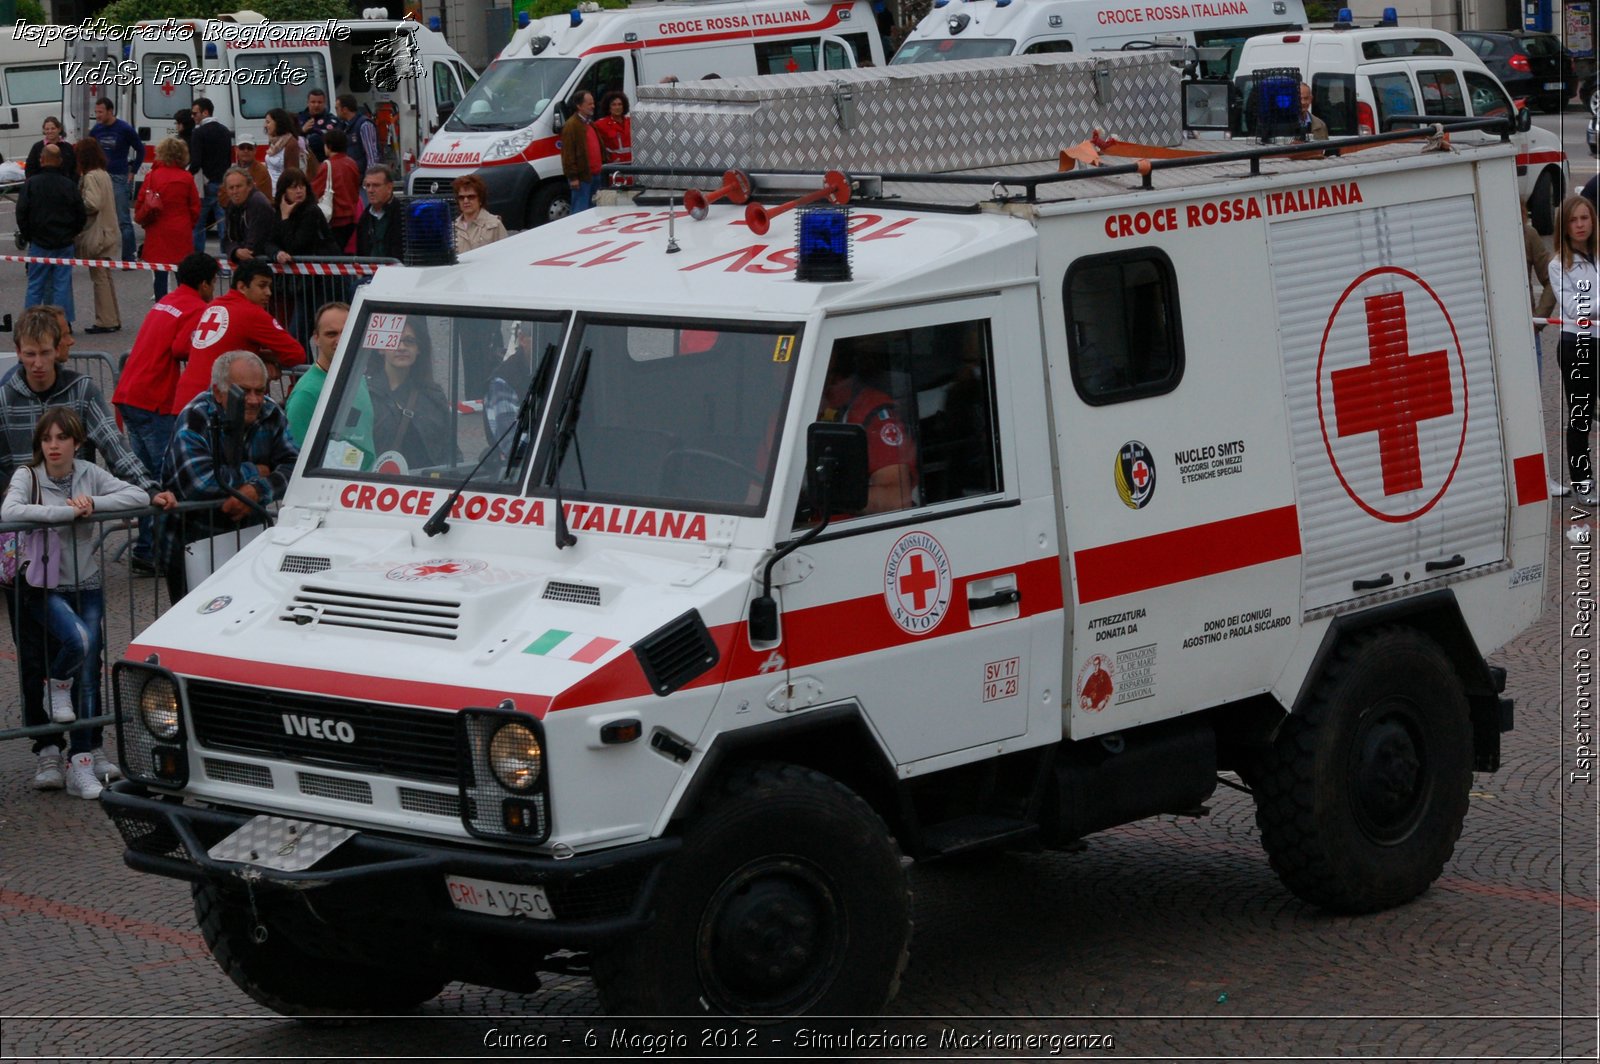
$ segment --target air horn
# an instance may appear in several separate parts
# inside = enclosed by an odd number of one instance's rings
[[[795,208],[824,199],[836,204],[844,204],[849,201],[850,193],[849,179],[841,171],[831,170],[824,175],[823,187],[769,210],[759,203],[751,203],[746,207],[745,218],[747,226],[755,235],[764,235],[769,231],[771,219]]]
[[[704,220],[707,215],[710,203],[726,197],[734,205],[747,203],[751,189],[750,179],[743,171],[729,169],[723,174],[723,185],[708,194],[693,188],[686,190],[683,197],[683,203],[689,214],[696,221]]]

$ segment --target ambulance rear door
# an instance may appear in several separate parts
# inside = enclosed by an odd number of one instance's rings
[[[232,89],[235,120],[233,131],[236,142],[242,136],[263,137],[264,119],[270,109],[282,108],[294,116],[305,109],[307,95],[313,89],[323,89],[331,102],[344,88],[334,88],[331,77],[332,59],[324,36],[319,35],[320,27],[312,27],[304,37],[296,37],[262,46],[247,41],[245,47],[239,47],[237,42],[227,42],[227,62],[230,70],[255,74],[249,85],[236,80]]]
[[[133,57],[137,64],[138,82],[133,95],[132,106],[118,112],[133,126],[146,145],[146,162],[152,160],[154,144],[176,132],[175,114],[180,110],[189,111],[196,96],[225,97],[225,92],[197,92],[185,75],[197,66],[197,48],[209,48],[215,56],[216,43],[200,45],[194,40],[171,40],[163,36],[155,39],[135,38]],[[224,99],[215,117],[225,122],[230,119],[226,111],[228,101]]]
[[[913,469],[914,491],[882,512],[836,518],[820,538],[802,549],[780,592],[782,642],[791,688],[814,704],[856,700],[897,763],[903,765],[1019,736],[1028,729],[1030,672],[1058,668],[1060,659],[1033,645],[1042,614],[1056,625],[1054,639],[1059,643],[1060,578],[1057,557],[1029,547],[1018,482],[1012,415],[1013,374],[1035,364],[1021,324],[1037,322],[1027,305],[995,296],[833,318],[819,342],[816,370],[801,403],[801,421],[830,420],[863,425],[873,470],[898,461]],[[819,517],[803,493],[787,501],[797,535]],[[830,365],[848,369],[849,381],[827,380]],[[803,445],[793,459],[804,463]]]

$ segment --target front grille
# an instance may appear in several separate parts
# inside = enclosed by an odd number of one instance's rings
[[[309,574],[324,571],[331,567],[331,559],[325,557],[293,554],[285,554],[280,564],[279,572],[294,574]]]
[[[189,708],[197,741],[208,750],[233,751],[307,764],[456,785],[455,716],[435,710],[375,704],[196,680],[187,683]],[[312,725],[316,731],[335,738],[316,738]]]
[[[307,795],[363,804],[372,804],[373,797],[370,785],[363,781],[353,780],[308,773],[297,773],[300,792]]]
[[[543,599],[593,606],[601,606],[601,590],[596,586],[551,580],[548,582],[542,594]]]
[[[280,620],[293,622],[304,618],[307,613],[314,615],[318,624],[449,640],[456,640],[459,627],[460,602],[433,600],[304,585],[281,615]]]
[[[135,852],[152,856],[192,860],[186,848],[164,821],[106,805],[115,826],[122,836],[126,846]]]
[[[411,191],[413,195],[433,195],[451,193],[451,179],[445,178],[416,178],[412,184]]]
[[[409,812],[460,819],[460,805],[458,796],[453,794],[443,794],[402,787],[398,789],[401,808]]]
[[[274,785],[270,770],[264,766],[236,762],[213,758],[205,758],[203,763],[206,777],[217,781],[262,788],[272,789]]]

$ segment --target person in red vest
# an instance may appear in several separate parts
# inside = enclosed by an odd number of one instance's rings
[[[261,356],[268,366],[270,376],[275,380],[281,369],[303,364],[307,359],[306,352],[268,311],[272,298],[273,275],[271,267],[265,261],[249,260],[238,265],[233,273],[230,290],[212,303],[197,317],[188,338],[178,344],[179,353],[189,360],[179,380],[174,400],[179,408],[210,388],[213,362],[224,353],[236,350],[248,350]]]
[[[329,129],[323,136],[327,164],[319,169],[313,181],[313,194],[320,203],[330,179],[334,182],[333,213],[329,218],[330,227],[342,252],[347,253],[354,234],[361,207],[360,197],[363,174],[347,153],[348,137],[342,129]]]
[[[133,449],[153,477],[159,477],[163,457],[174,429],[176,414],[184,405],[175,398],[182,368],[179,347],[186,349],[188,340],[198,318],[212,298],[215,280],[219,271],[216,259],[204,253],[191,253],[178,264],[176,288],[153,305],[144,319],[112,396]],[[138,537],[131,551],[130,568],[135,575],[155,575],[153,521],[148,517],[140,518]]]

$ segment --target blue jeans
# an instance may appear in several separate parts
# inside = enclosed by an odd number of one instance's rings
[[[26,306],[53,304],[63,307],[69,324],[74,320],[74,308],[72,292],[72,267],[63,265],[50,265],[30,263],[26,266],[27,281]],[[68,258],[74,257],[75,251],[72,245],[53,248],[31,243],[27,255],[34,256]]]
[[[103,590],[97,588],[57,591],[30,590],[24,597],[33,618],[44,627],[54,652],[49,659],[49,676],[56,680],[75,680],[74,704],[79,720],[97,716],[99,712],[103,606]],[[102,728],[77,728],[69,734],[68,756],[86,753],[102,743]]]
[[[4,595],[10,627],[17,651],[18,679],[22,690],[23,724],[30,727],[48,724],[50,720],[44,707],[45,679],[46,633],[25,604],[28,594],[36,594],[24,585],[20,588],[11,585],[0,588]],[[47,749],[60,750],[62,744],[59,735],[48,735],[33,739],[32,750],[35,754]]]
[[[593,197],[598,181],[592,178],[581,182],[575,189],[569,186],[571,199],[571,210],[574,214],[591,208],[593,204]]]
[[[113,187],[116,211],[122,242],[122,260],[127,261],[134,261],[136,248],[134,227],[131,216],[131,177],[127,174],[110,174]]]
[[[201,203],[201,211],[193,233],[193,243],[195,252],[202,252],[206,250],[207,229],[213,218],[218,222],[218,233],[220,238],[224,214],[218,203],[218,195],[220,183],[207,180],[204,184],[204,190]],[[158,293],[157,299],[166,293]]]
[[[163,457],[174,431],[176,416],[158,413],[126,404],[117,404],[130,443],[135,453],[144,464],[152,477],[159,480]],[[133,556],[145,561],[152,561],[154,557],[154,518],[143,517],[138,520],[138,536],[132,548]],[[166,277],[161,272],[157,277]]]

